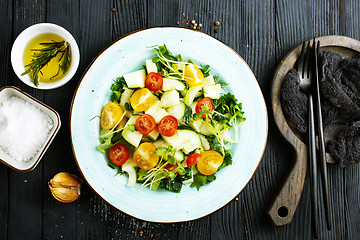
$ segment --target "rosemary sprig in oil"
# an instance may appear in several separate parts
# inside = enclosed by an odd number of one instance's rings
[[[41,75],[41,69],[49,63],[57,54],[61,54],[59,61],[59,69],[58,73],[53,76],[52,78],[56,77],[61,70],[65,74],[68,70],[70,66],[71,62],[71,51],[70,44],[65,41],[58,42],[53,40],[50,42],[39,43],[45,48],[35,49],[30,49],[35,52],[32,56],[33,58],[29,64],[25,65],[26,71],[20,75],[30,74],[31,78],[35,86],[38,86],[39,82],[39,72]]]

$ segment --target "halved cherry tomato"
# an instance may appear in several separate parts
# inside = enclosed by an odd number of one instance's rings
[[[148,134],[156,128],[156,122],[154,118],[150,115],[148,114],[144,114],[142,115],[136,119],[135,123],[135,127],[142,135],[146,135]]]
[[[146,171],[154,168],[157,164],[159,160],[159,155],[155,154],[156,146],[153,144],[149,142],[145,142],[141,144],[140,145],[136,151],[134,152],[133,157],[134,162],[142,169]]]
[[[197,153],[194,153],[189,156],[188,157],[186,161],[187,167],[190,167],[195,165],[196,164],[197,164],[201,157],[201,154]]]
[[[199,112],[203,111],[202,106],[206,106],[209,111],[213,111],[213,103],[210,97],[205,97],[202,99],[196,104],[195,109],[196,113],[201,113]],[[204,114],[202,114],[201,118],[205,118],[207,116]]]
[[[204,80],[204,76],[202,72],[196,65],[192,64],[188,64],[185,66],[184,73],[185,80],[189,85],[190,87],[193,86],[197,85],[203,82]]]
[[[114,127],[115,125],[119,123],[121,116],[122,118],[123,111],[120,106],[116,103],[112,102],[109,102],[102,108],[100,116],[100,124],[103,129],[110,129]]]
[[[223,162],[223,158],[221,154],[215,151],[211,150],[207,151],[205,151],[202,155],[198,163],[197,162],[197,167],[200,173],[204,175],[212,175],[217,172],[218,168],[220,167]]]
[[[153,103],[155,99],[154,100],[154,96],[149,89],[145,88],[142,88],[134,92],[130,98],[130,103],[132,107],[134,110],[139,112],[146,111]]]
[[[168,170],[170,172],[174,171],[178,166],[177,164],[171,164],[169,163],[165,165],[164,169]]]
[[[146,88],[147,88],[151,91],[159,91],[161,88],[163,84],[163,77],[159,74],[154,72],[150,72],[147,76],[145,80],[145,84]]]
[[[123,144],[115,144],[109,151],[109,157],[110,159],[114,164],[119,166],[125,164],[126,162],[129,158],[129,153],[125,145]]]
[[[158,130],[160,134],[164,136],[169,137],[173,136],[176,132],[178,125],[177,119],[174,117],[170,115],[166,115],[168,116],[164,116],[160,121],[158,125]]]

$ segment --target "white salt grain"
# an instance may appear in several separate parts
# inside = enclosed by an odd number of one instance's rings
[[[5,152],[18,161],[29,161],[35,156],[42,147],[47,139],[53,126],[53,122],[52,119],[38,108],[30,103],[18,97],[12,96],[0,105],[0,146]]]

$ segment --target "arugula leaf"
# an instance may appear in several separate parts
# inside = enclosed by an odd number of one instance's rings
[[[201,70],[204,76],[204,78],[209,76],[210,74],[210,65],[204,65],[206,66],[201,66],[200,70]]]
[[[116,169],[118,166],[113,163],[114,162],[109,161],[108,164],[109,167],[113,169]]]
[[[127,87],[126,81],[125,81],[124,77],[119,77],[115,79],[113,84],[112,84],[110,88],[112,92],[111,99],[112,102],[116,102],[119,103],[120,101],[121,95],[124,91],[124,87]]]
[[[183,166],[184,171],[182,173],[184,174],[180,174],[180,177],[182,182],[187,180],[191,178],[192,173],[191,171],[191,167],[184,168]],[[180,166],[182,166],[181,164]]]
[[[180,178],[179,176],[174,179],[170,179],[166,178],[162,179],[159,187],[163,189],[178,193],[180,192],[182,187],[182,183]]]
[[[217,75],[213,76],[213,77],[215,84],[220,84],[221,86],[221,88],[225,90],[225,86],[226,86],[229,84],[227,83],[221,79],[220,78],[218,75]]]
[[[219,170],[227,166],[232,165],[232,155],[231,150],[227,149],[226,148],[225,153],[224,159],[222,164],[219,168]]]

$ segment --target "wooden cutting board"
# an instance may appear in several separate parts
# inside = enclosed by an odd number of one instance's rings
[[[268,214],[276,226],[282,226],[290,223],[297,208],[303,190],[308,164],[308,153],[304,138],[286,119],[281,108],[280,93],[282,83],[286,75],[293,67],[300,54],[302,43],[286,55],[278,66],[273,79],[271,93],[273,114],[276,123],[281,133],[284,137],[293,147],[296,154],[296,158],[293,166],[275,197],[268,210]],[[360,41],[344,36],[331,36],[322,36],[315,39],[320,41],[320,50],[330,50],[338,53],[344,57],[353,57],[360,52]],[[336,136],[343,127],[339,125],[324,129],[325,143]],[[327,162],[335,162],[327,152]]]

